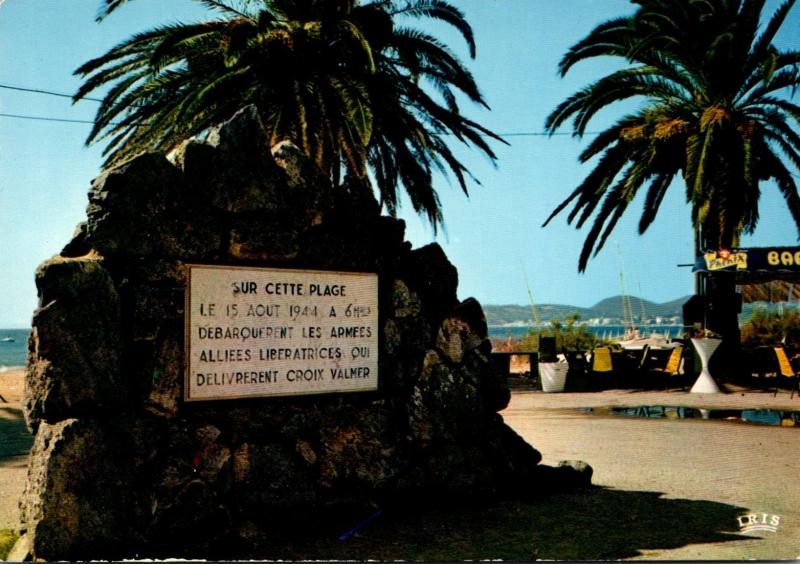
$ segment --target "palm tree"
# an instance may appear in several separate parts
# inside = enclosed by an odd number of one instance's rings
[[[673,2],[669,0],[640,0],[636,14],[601,24],[566,54],[559,65],[562,76],[577,62],[596,56],[611,55],[625,58],[631,65],[593,83],[561,103],[549,116],[545,125],[551,134],[572,116],[575,135],[582,136],[592,117],[604,107],[621,100],[644,97],[643,107],[602,132],[579,156],[582,163],[601,155],[593,171],[548,218],[546,223],[574,201],[568,220],[572,222],[579,213],[578,228],[597,212],[578,264],[583,272],[592,253],[597,254],[635,194],[645,185],[648,189],[639,229],[642,234],[654,219],[667,188],[680,172],[685,182],[687,200],[692,204],[694,224],[702,226],[704,244],[730,248],[742,232],[752,232],[758,220],[759,181],[775,179],[800,230],[800,201],[795,183],[781,156],[800,168],[800,140],[788,120],[800,121],[800,106],[776,95],[777,91],[800,87],[800,51],[779,52],[771,43],[795,0],[788,0],[779,8],[760,37],[757,31],[763,1],[715,0]]]
[[[752,233],[759,219],[758,204],[762,182],[774,179],[800,231],[800,198],[791,168],[800,169],[800,138],[795,129],[800,120],[800,107],[790,100],[800,83],[800,51],[780,51],[772,44],[795,0],[785,0],[762,29],[760,23],[764,0],[633,0],[639,6],[632,16],[613,19],[600,25],[567,52],[558,66],[563,77],[577,62],[601,56],[620,57],[625,63],[623,68],[597,80],[566,99],[547,117],[546,128],[551,134],[570,118],[575,136],[581,137],[597,112],[618,101],[638,101],[640,107],[600,133],[580,154],[581,163],[597,157],[594,167],[579,186],[548,216],[545,225],[571,204],[568,220],[579,228],[593,219],[579,258],[579,271],[584,271],[590,257],[599,253],[618,221],[641,188],[647,188],[638,232],[644,233],[655,218],[666,192],[680,174],[692,212],[692,221],[699,234],[698,247],[730,248],[737,245],[741,233]]]
[[[221,14],[219,18],[194,24],[165,25],[133,36],[75,71],[86,80],[73,98],[78,101],[100,87],[108,87],[86,143],[107,140],[105,167],[115,166],[146,150],[170,151],[188,138],[198,135],[229,118],[244,106],[255,105],[271,143],[286,139],[293,141],[340,185],[343,174],[367,182],[369,170],[377,185],[382,202],[392,214],[397,211],[399,186],[404,187],[416,212],[425,214],[435,229],[442,220],[441,207],[431,179],[434,169],[453,174],[466,194],[469,174],[442,139],[449,135],[495,159],[486,138],[500,139],[487,129],[461,115],[456,99],[459,94],[472,102],[486,106],[473,77],[451,50],[436,38],[407,24],[420,17],[442,21],[458,31],[475,57],[473,33],[462,12],[444,0],[196,0]],[[104,18],[127,0],[105,0],[98,19]]]

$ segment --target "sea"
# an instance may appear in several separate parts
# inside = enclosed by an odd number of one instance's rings
[[[535,329],[533,326],[489,326],[488,331],[490,339],[506,339],[510,337],[514,339],[522,338]],[[683,325],[640,325],[635,328],[637,328],[641,337],[649,337],[655,333],[668,338],[679,338],[683,330]],[[606,338],[614,340],[623,339],[626,332],[627,326],[619,325],[612,325],[592,326],[588,325],[585,327],[599,338],[604,339]],[[541,328],[547,328],[550,324],[543,324]]]
[[[27,351],[27,342],[30,331],[29,329],[0,329],[0,372],[4,372],[10,369],[24,367],[26,363]]]
[[[0,373],[10,369],[24,367],[26,363],[27,353],[27,342],[30,329],[0,329]],[[489,339],[506,339],[510,336],[513,339],[521,338],[528,334],[533,328],[528,326],[515,326],[507,327],[489,326]],[[683,327],[679,325],[644,325],[638,327],[641,336],[646,337],[655,333],[672,338],[679,337]],[[588,330],[592,332],[600,338],[621,339],[625,333],[626,327],[621,325],[606,325],[604,326],[587,326]],[[11,341],[4,341],[5,338],[14,339]]]

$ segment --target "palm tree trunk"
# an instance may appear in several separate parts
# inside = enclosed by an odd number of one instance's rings
[[[707,328],[716,333],[720,334],[723,339],[730,339],[738,342],[740,337],[738,324],[739,300],[736,292],[735,275],[731,273],[714,273],[709,275],[707,287],[708,296],[707,321]]]
[[[694,260],[696,261],[702,255],[703,251],[702,241],[701,226],[697,225],[694,230]],[[704,280],[704,273],[699,271],[694,274],[694,293],[697,295],[705,295],[703,284]]]
[[[723,339],[709,366],[713,374],[728,379],[737,376],[737,368],[739,364],[741,334],[739,330],[738,319],[741,303],[736,290],[735,274],[730,272],[716,272],[705,274],[704,288],[706,309],[705,316],[705,325],[707,329],[719,335]],[[698,229],[700,234],[698,238],[703,248],[721,247],[732,248],[734,241],[722,246],[717,238],[709,237],[702,229]]]

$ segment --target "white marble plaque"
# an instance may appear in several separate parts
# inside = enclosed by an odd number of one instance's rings
[[[378,381],[378,274],[306,270],[191,265],[186,296],[186,368],[184,400],[193,401],[377,390]]]

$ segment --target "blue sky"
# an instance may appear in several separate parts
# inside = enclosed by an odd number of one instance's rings
[[[446,231],[435,236],[407,204],[400,213],[407,222],[407,238],[417,247],[436,239],[460,271],[459,297],[475,296],[484,304],[528,304],[526,274],[536,303],[567,303],[585,307],[620,292],[620,264],[624,264],[626,291],[660,303],[692,292],[691,270],[675,266],[693,261],[690,216],[680,184],[672,187],[654,224],[644,236],[637,236],[639,202],[634,202],[599,256],[591,261],[585,275],[577,273],[577,258],[585,231],[576,231],[560,216],[546,228],[539,227],[555,206],[585,177],[590,167],[578,165],[577,156],[585,142],[566,136],[509,136],[510,147],[496,145],[498,159],[496,168],[479,154],[461,150],[457,152],[483,186],[473,186],[467,199],[456,185],[439,178],[436,183],[445,211]],[[33,276],[38,263],[59,252],[84,217],[90,180],[99,174],[102,146],[84,147],[90,125],[0,118],[0,327],[27,327],[37,302]],[[470,64],[492,111],[464,107],[469,115],[500,134],[542,132],[545,117],[559,101],[612,67],[610,61],[580,64],[564,79],[557,77],[556,64],[566,49],[604,20],[633,12],[628,0],[455,0],[475,29],[479,57]],[[93,20],[101,0],[6,0],[0,3],[0,84],[73,94],[81,82],[71,75],[76,67],[138,31],[175,20],[190,21],[208,14],[191,0],[135,0],[99,25]],[[69,99],[0,89],[0,113],[91,120],[97,104],[86,101],[73,106]],[[796,244],[797,233],[774,184],[762,185],[761,220],[757,232],[743,241],[744,245]],[[783,48],[800,48],[800,8],[795,7],[778,40]],[[591,130],[598,130],[620,114],[612,109],[600,115]],[[445,36],[464,57],[466,51],[452,36]],[[768,0],[765,13],[771,13],[779,3]]]

